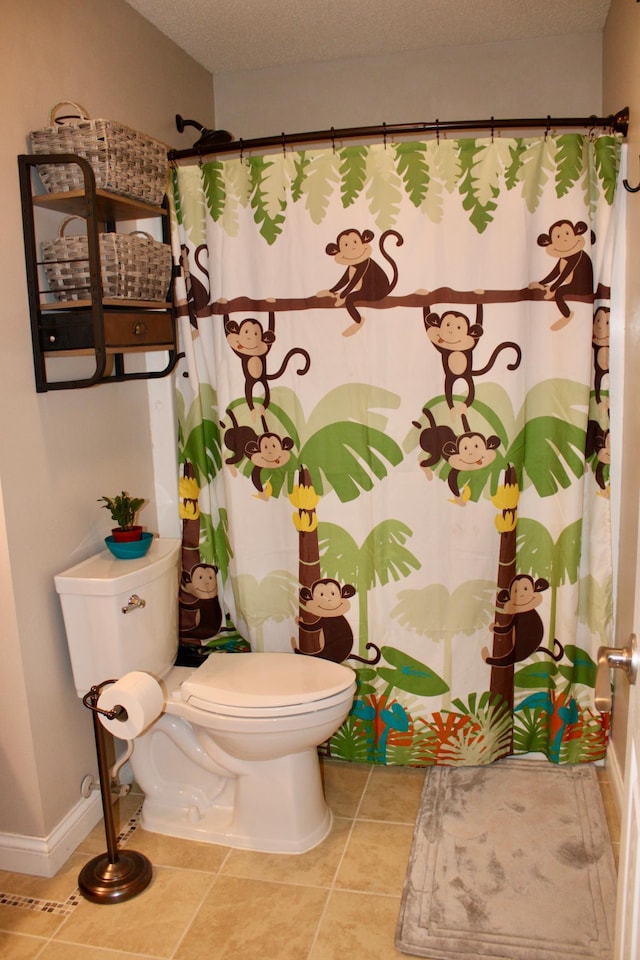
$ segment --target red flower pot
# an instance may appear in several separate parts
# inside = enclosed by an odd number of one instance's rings
[[[142,526],[135,526],[129,529],[115,528],[111,530],[115,541],[120,542],[127,542],[140,540],[142,536]]]

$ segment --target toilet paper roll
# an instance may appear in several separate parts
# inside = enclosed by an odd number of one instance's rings
[[[109,711],[120,705],[126,709],[127,717],[124,721],[117,718],[110,720],[102,714],[98,714],[101,723],[107,730],[120,739],[131,740],[141,734],[162,712],[164,701],[162,688],[153,676],[141,671],[132,671],[104,689],[98,699],[97,706],[102,710]]]

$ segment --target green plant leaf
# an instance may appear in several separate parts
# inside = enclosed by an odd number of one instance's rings
[[[437,696],[447,692],[449,688],[442,678],[424,664],[399,649],[383,645],[382,652],[384,659],[397,669],[391,670],[384,667],[378,667],[377,673],[387,684],[415,695],[427,697]]]
[[[400,143],[395,146],[397,171],[402,179],[406,193],[414,206],[419,207],[423,202],[427,194],[430,182],[429,168],[426,157],[426,143]]]
[[[269,173],[270,169],[274,164],[264,156],[251,156],[248,161],[252,185],[251,207],[254,211],[254,220],[259,225],[261,234],[269,245],[273,244],[282,231],[282,225],[285,219],[283,212],[286,207],[286,202],[280,195],[281,180]]]
[[[385,230],[395,225],[398,219],[399,209],[402,198],[402,184],[395,167],[393,151],[377,146],[370,148],[367,158],[367,181],[368,185],[366,193],[370,212],[374,217],[376,225],[380,230]]]
[[[175,213],[176,222],[180,225],[182,225],[183,221],[181,205],[181,198],[176,167],[172,167],[170,170],[170,179],[171,191],[170,196],[171,204]]]
[[[470,213],[469,219],[479,233],[482,233],[493,219],[492,213],[498,207],[493,199],[482,202],[480,195],[477,170],[475,168],[479,164],[481,155],[487,148],[483,145],[478,145],[477,141],[472,139],[459,140],[459,151],[462,173],[462,177],[458,188],[463,200],[463,208]],[[489,191],[493,197],[498,197],[498,187],[490,187]]]
[[[522,184],[522,193],[528,210],[531,214],[536,210],[542,198],[546,184],[555,165],[554,155],[555,149],[553,138],[540,138],[529,142],[520,157],[520,163],[519,178]]]
[[[353,204],[363,189],[366,177],[366,162],[368,147],[364,146],[350,146],[340,151],[340,167],[342,206],[346,208]]]
[[[552,661],[544,661],[540,660],[529,664],[514,673],[514,686],[522,688],[542,689],[546,690],[555,688],[554,678],[558,672],[558,665]]]
[[[618,137],[609,136],[597,137],[593,143],[593,147],[595,154],[595,165],[601,184],[604,197],[607,203],[611,205],[614,199],[620,161],[621,142]]]
[[[221,161],[211,161],[202,165],[202,181],[208,209],[213,220],[217,222],[220,218],[223,212],[225,206],[226,196],[224,176],[224,168]]]
[[[571,476],[579,478],[583,475],[585,466],[584,453],[586,438],[585,430],[557,417],[541,416],[528,421],[509,449],[508,457],[514,464],[519,473],[525,472],[541,497],[553,496],[559,488],[568,488],[571,483]]]
[[[294,154],[294,176],[291,183],[291,198],[294,203],[298,201],[303,195],[302,185],[306,176],[306,168],[309,166],[310,160],[304,151]]]
[[[565,134],[557,137],[557,144],[556,161],[557,167],[555,176],[556,194],[558,198],[564,197],[578,181],[584,170],[584,160],[583,153],[584,137],[579,134]]]
[[[573,644],[567,644],[565,648],[565,656],[572,664],[571,668],[565,665],[561,665],[559,669],[563,677],[573,683],[582,684],[593,689],[595,688],[597,668],[596,664],[587,651]]]
[[[304,445],[299,455],[299,462],[306,464],[311,472],[316,492],[322,496],[324,492],[323,475],[342,503],[356,498],[362,490],[369,491],[374,487],[373,478],[382,479],[388,475],[388,465],[397,466],[403,459],[401,449],[393,438],[364,424],[349,422],[335,422],[316,431]]]
[[[307,161],[304,171],[305,175],[300,184],[300,190],[305,199],[305,205],[313,223],[317,224],[321,223],[327,212],[335,186],[340,181],[339,164],[339,157],[329,150],[307,153]]]
[[[526,151],[526,145],[522,138],[516,138],[515,143],[509,148],[511,160],[510,164],[506,167],[504,177],[507,190],[511,190],[520,182],[521,176],[522,162],[521,158]]]

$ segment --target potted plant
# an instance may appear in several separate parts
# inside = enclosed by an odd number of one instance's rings
[[[137,514],[145,502],[142,498],[130,497],[126,491],[122,491],[119,495],[114,496],[113,498],[105,496],[99,498],[97,502],[104,501],[103,507],[109,510],[113,521],[116,525],[112,530],[113,539],[117,542],[128,542],[142,539],[142,527],[135,524]]]

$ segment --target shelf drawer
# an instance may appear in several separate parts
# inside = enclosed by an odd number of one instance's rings
[[[39,328],[40,349],[44,352],[51,352],[92,349],[94,345],[93,327],[90,313],[64,313],[60,312],[53,317],[47,316],[41,320]]]
[[[114,352],[156,347],[175,348],[173,320],[170,311],[135,311],[119,310],[113,313],[105,311],[104,316],[105,346],[109,352]],[[92,318],[89,310],[59,311],[42,316],[39,328],[40,350],[51,353],[63,351],[93,349],[94,343]]]
[[[118,313],[106,314],[104,319],[105,343],[108,348],[119,347],[123,348],[162,344],[173,345],[174,341],[173,321],[169,312],[148,312],[144,314],[136,312],[119,311]]]

